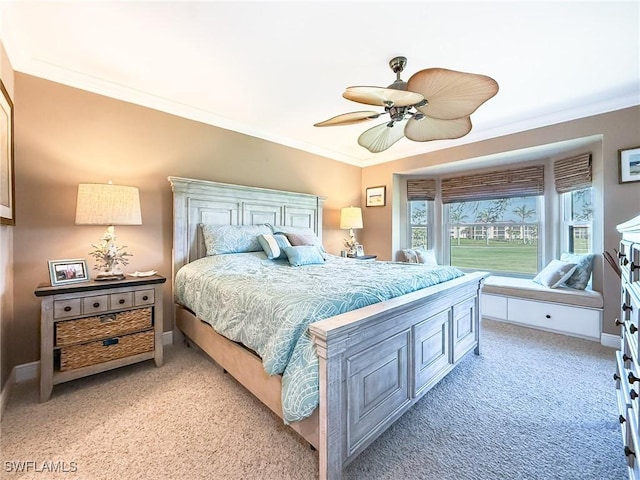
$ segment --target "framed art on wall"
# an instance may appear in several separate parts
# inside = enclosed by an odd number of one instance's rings
[[[368,207],[385,206],[386,202],[386,186],[378,186],[376,187],[370,187],[366,189],[366,206]]]
[[[640,146],[626,149],[622,149],[618,150],[619,162],[619,183],[637,182],[640,181]]]
[[[2,93],[0,96],[0,224],[11,225],[15,225],[15,187],[14,164],[13,131],[13,105],[8,93],[2,81],[0,79],[0,89]]]
[[[63,260],[52,260],[48,261],[49,267],[51,285],[55,286],[79,282],[88,281],[89,279],[87,264],[86,260],[82,259],[67,259]]]

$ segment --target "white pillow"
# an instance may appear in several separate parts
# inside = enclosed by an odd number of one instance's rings
[[[402,250],[406,263],[417,263],[424,264],[428,266],[437,266],[438,264],[436,258],[434,249],[424,249],[423,247],[419,247],[415,249],[406,249]]]
[[[553,260],[532,280],[535,282],[550,288],[556,288],[562,285],[565,281],[571,277],[575,270],[577,265],[574,263],[557,260]]]
[[[425,250],[417,249],[415,251],[417,257],[418,263],[425,264],[429,266],[437,266],[438,264],[436,258],[434,249]]]

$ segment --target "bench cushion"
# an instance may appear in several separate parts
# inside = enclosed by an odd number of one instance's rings
[[[548,302],[565,304],[591,308],[603,309],[603,298],[601,293],[593,290],[578,290],[566,287],[549,288],[536,283],[529,279],[495,276],[493,275],[485,279],[483,293]]]

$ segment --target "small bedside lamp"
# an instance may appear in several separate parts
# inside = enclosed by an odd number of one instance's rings
[[[341,229],[350,229],[350,239],[345,239],[344,246],[348,249],[347,254],[349,256],[356,256],[356,248],[358,244],[355,237],[353,229],[363,229],[363,224],[361,208],[349,206],[341,209],[340,226]]]
[[[110,180],[108,184],[78,184],[78,190],[75,225],[108,225],[107,231],[101,239],[99,244],[92,244],[94,250],[88,253],[96,259],[97,263],[95,268],[99,270],[96,280],[119,279],[124,278],[124,274],[118,268],[118,264],[127,265],[130,254],[125,251],[126,246],[116,247],[115,225],[141,225],[141,213],[138,189],[134,187],[113,185]]]

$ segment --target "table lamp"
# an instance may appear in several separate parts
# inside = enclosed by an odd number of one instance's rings
[[[115,225],[141,225],[141,213],[138,189],[134,187],[115,185],[110,181],[106,184],[78,184],[78,190],[75,225],[104,225],[108,227],[104,235],[97,244],[90,244],[95,249],[88,254],[96,259],[96,268],[99,272],[94,280],[106,280],[121,279],[125,277],[118,267],[128,265],[128,257],[133,255],[125,251],[126,246],[116,246]]]
[[[349,238],[344,240],[344,245],[347,250],[347,256],[356,256],[358,243],[355,237],[353,229],[363,229],[363,224],[361,208],[349,206],[341,209],[340,226],[341,229],[350,229],[350,234]]]

